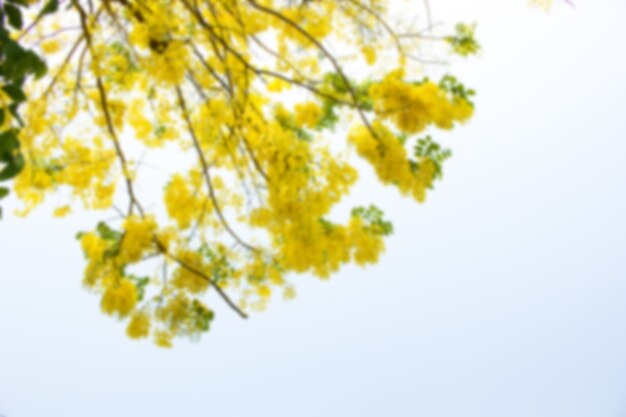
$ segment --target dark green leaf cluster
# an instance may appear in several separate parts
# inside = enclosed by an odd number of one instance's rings
[[[27,100],[23,88],[26,80],[30,75],[40,79],[47,71],[47,67],[44,61],[32,50],[24,48],[20,43],[11,37],[11,32],[22,30],[24,23],[23,12],[28,6],[27,0],[6,0],[6,2],[0,2],[0,86],[4,92],[11,100],[11,104],[5,108],[0,108],[0,126],[10,117],[14,118],[22,125],[18,112],[19,105]],[[0,134],[0,163],[4,166],[0,171],[0,181],[5,181],[13,178],[20,173],[24,165],[24,159],[21,153],[18,138],[19,130],[14,127]],[[58,9],[58,0],[49,0],[35,18],[34,24],[46,15],[53,13]],[[6,196],[9,192],[6,187],[0,187],[0,199]]]
[[[19,151],[19,142],[17,136],[17,129],[10,129],[0,134],[0,161],[5,166],[0,171],[0,181],[6,181],[16,176],[21,170],[24,164],[23,156]],[[5,187],[0,187],[0,198],[9,193]]]

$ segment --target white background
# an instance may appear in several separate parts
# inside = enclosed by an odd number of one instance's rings
[[[0,411],[10,417],[258,416],[262,417],[407,416],[444,417],[618,417],[626,415],[626,121],[626,3],[622,0],[578,0],[575,9],[560,4],[550,15],[528,8],[523,0],[434,0],[435,15],[447,20],[477,21],[484,52],[480,58],[454,67],[464,81],[478,90],[478,113],[468,126],[445,138],[455,151],[443,181],[422,207],[398,197],[393,190],[372,187],[369,195],[394,221],[396,231],[380,264],[366,270],[348,268],[327,283],[304,277],[297,280],[299,297],[293,302],[274,301],[268,311],[243,322],[222,308],[212,330],[200,343],[179,342],[171,352],[126,339],[121,324],[99,313],[98,299],[81,288],[83,262],[74,231],[92,227],[98,216],[81,215],[67,220],[51,219],[48,207],[23,220],[11,216],[11,202],[0,225]]]

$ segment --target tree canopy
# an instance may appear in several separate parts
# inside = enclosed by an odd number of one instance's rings
[[[18,214],[25,215],[52,195],[60,202],[52,214],[61,218],[76,210],[106,210],[105,220],[77,235],[86,260],[83,284],[100,298],[101,311],[126,322],[127,335],[136,339],[151,337],[159,346],[168,347],[177,336],[196,338],[209,329],[215,316],[206,296],[213,292],[239,316],[264,307],[273,294],[294,297],[293,278],[302,273],[327,278],[346,264],[376,264],[394,227],[375,204],[355,208],[343,215],[334,210],[357,182],[361,159],[370,165],[380,182],[421,203],[441,176],[450,151],[432,138],[438,130],[450,130],[468,121],[474,112],[473,90],[439,68],[449,55],[471,56],[479,51],[474,25],[461,23],[451,27],[434,24],[427,1],[345,0],[62,0],[39,4],[24,0],[6,0],[2,5],[0,40],[0,161],[4,162],[0,180],[14,178],[14,195],[24,203]],[[142,184],[155,180],[142,159],[147,152],[171,155],[173,163],[157,168],[165,174],[160,201],[146,200]],[[9,192],[0,187],[0,198]]]

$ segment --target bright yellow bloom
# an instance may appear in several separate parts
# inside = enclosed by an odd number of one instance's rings
[[[361,51],[368,65],[373,65],[375,64],[377,60],[377,56],[376,49],[370,45],[365,45],[367,46],[362,47]]]
[[[321,108],[316,103],[308,102],[304,103],[297,104],[295,108],[296,112],[296,121],[297,125],[303,127],[314,128],[318,123],[320,119],[321,115]]]
[[[121,317],[125,317],[132,312],[138,300],[137,289],[135,285],[130,281],[126,279],[122,279],[117,283],[113,283],[107,287],[102,297],[101,306],[103,312],[110,315],[117,315]]]
[[[259,296],[263,298],[267,298],[271,297],[271,290],[267,285],[266,287],[265,285],[258,288],[258,292]]]
[[[102,239],[94,232],[89,232],[82,235],[81,239],[81,243],[83,251],[88,259],[98,261],[102,260],[103,255],[106,248],[106,242]]]
[[[172,337],[174,336],[166,331],[160,330],[155,332],[155,341],[156,345],[162,348],[170,348],[173,346],[172,341]]]
[[[132,315],[126,331],[127,334],[130,338],[135,339],[145,338],[149,335],[151,322],[150,318],[148,314],[143,312],[137,312]]]
[[[124,233],[122,240],[119,258],[124,263],[131,263],[139,261],[144,254],[153,247],[154,238],[157,226],[153,217],[146,217],[142,218],[137,216],[127,217],[123,225]]]
[[[55,217],[64,217],[71,213],[71,207],[67,205],[56,208],[53,213],[54,218]]]
[[[398,70],[387,75],[381,83],[375,84],[370,88],[370,93],[374,101],[376,113],[381,117],[393,121],[397,128],[406,133],[413,134],[421,132],[429,126],[433,124],[442,129],[451,129],[455,122],[465,122],[471,115],[468,103],[461,99],[451,100],[446,92],[434,83],[428,81],[418,84],[407,83],[402,79],[403,73]],[[463,111],[458,111],[458,106],[463,106]]]
[[[209,288],[209,283],[207,280],[191,270],[188,267],[201,272],[206,271],[202,261],[202,256],[198,252],[187,250],[181,250],[176,254],[176,258],[181,264],[173,274],[172,285],[177,288],[187,290],[191,293],[200,293],[205,291]]]
[[[165,189],[164,198],[165,205],[169,216],[175,221],[180,229],[186,229],[190,227],[193,222],[201,220],[200,216],[203,210],[206,212],[210,210],[211,206],[206,198],[203,198],[203,194],[191,188],[189,182],[181,174],[177,174],[172,177],[170,182]]]
[[[60,44],[58,40],[50,40],[42,42],[41,47],[42,51],[47,54],[52,54],[59,51],[60,49]]]

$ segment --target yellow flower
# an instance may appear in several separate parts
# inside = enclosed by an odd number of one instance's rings
[[[159,331],[156,331],[154,336],[156,345],[162,348],[172,348],[173,345],[172,342],[173,335],[166,331],[161,330],[157,330]]]
[[[199,271],[203,271],[207,269],[203,266],[202,257],[199,253],[191,250],[179,250],[175,257],[181,262],[181,266],[178,267],[173,274],[172,285],[177,288],[186,290],[192,293],[200,293],[205,291],[208,289],[209,285],[208,281],[204,278],[182,266],[182,264],[186,265]]]
[[[137,288],[132,282],[126,279],[121,279],[118,284],[112,283],[106,288],[101,301],[101,305],[102,311],[109,315],[113,315],[117,314],[121,317],[127,316],[134,308],[138,300]]]
[[[292,287],[286,287],[284,290],[283,295],[284,299],[289,300],[291,300],[295,298],[296,296],[296,292],[294,288]]]
[[[258,288],[258,293],[261,298],[267,298],[271,297],[271,290],[268,286],[264,285]]]
[[[464,122],[472,115],[471,105],[466,101],[458,98],[450,99],[448,93],[430,81],[426,81],[416,84],[406,82],[402,79],[403,75],[402,71],[393,71],[386,76],[382,82],[372,85],[369,91],[374,102],[375,112],[382,118],[391,120],[397,128],[406,133],[411,134],[420,133],[429,126],[433,124],[442,129],[451,129],[455,122]]]
[[[269,92],[275,93],[279,93],[283,91],[291,88],[291,84],[288,83],[280,79],[276,78],[269,82],[266,87]]]
[[[149,315],[143,312],[135,312],[132,316],[126,330],[127,335],[131,338],[136,339],[144,338],[148,336],[150,332],[150,319]]]
[[[179,174],[175,174],[165,189],[164,200],[168,215],[175,221],[180,229],[186,229],[190,227],[194,221],[198,220],[203,209],[207,210],[207,216],[212,206],[206,202],[206,198],[203,198],[203,194],[195,192],[191,187],[189,181]]]
[[[421,202],[425,201],[426,190],[433,182],[436,170],[433,162],[426,160],[421,162],[417,171],[412,167],[405,148],[400,140],[384,125],[376,120],[372,125],[373,135],[369,128],[360,126],[350,132],[348,140],[355,145],[358,154],[369,162],[373,166],[380,181],[386,184],[393,184],[405,195],[411,194],[417,201]]]
[[[41,47],[42,51],[46,54],[52,54],[59,51],[60,49],[60,44],[58,40],[54,39],[50,40],[48,40],[41,43]]]
[[[191,11],[185,2],[144,1],[138,8],[107,8],[108,19],[88,18],[90,46],[78,45],[71,61],[49,60],[54,81],[32,79],[25,93],[33,98],[18,109],[25,121],[18,134],[25,167],[14,181],[15,194],[24,201],[24,214],[55,192],[67,193],[74,210],[78,201],[86,210],[116,209],[124,221],[81,235],[80,244],[87,260],[83,281],[87,288],[100,294],[103,313],[128,320],[126,330],[129,338],[153,338],[159,346],[170,347],[174,337],[196,337],[210,328],[214,313],[196,297],[217,288],[248,309],[262,309],[276,293],[291,299],[296,292],[286,279],[295,273],[308,273],[325,280],[346,264],[368,265],[379,260],[389,226],[374,215],[356,214],[341,222],[342,204],[359,177],[350,149],[371,165],[382,183],[396,187],[402,194],[423,202],[446,153],[417,148],[413,157],[407,142],[428,128],[450,129],[473,115],[472,92],[452,78],[439,82],[407,80],[407,74],[420,67],[406,64],[379,79],[376,63],[386,67],[394,62],[382,62],[381,21],[392,1],[370,0],[364,8],[357,2],[257,0],[251,7],[237,7],[237,0],[206,1]],[[41,23],[29,36],[36,49],[46,55],[69,49],[62,20]],[[7,109],[14,100],[0,87],[0,107],[6,113],[0,130],[17,126]],[[347,139],[327,131],[357,118],[369,122],[350,130]],[[417,55],[423,43],[404,40],[397,60]],[[155,205],[149,169],[159,168],[161,207]],[[152,166],[138,157],[156,147],[165,160]],[[128,36],[110,37],[118,20],[126,25]],[[159,279],[132,275],[158,267]],[[55,217],[70,213],[70,205],[54,209]],[[156,221],[163,216],[166,223],[161,229]],[[356,53],[341,54],[346,45]]]
[[[102,260],[103,255],[106,248],[106,244],[104,240],[99,237],[95,232],[89,232],[82,235],[81,239],[81,243],[83,251],[88,259],[98,261]]]
[[[153,241],[157,227],[155,220],[152,216],[147,216],[143,218],[136,216],[131,216],[126,219],[123,225],[124,233],[122,240],[119,258],[124,263],[131,263],[139,261],[144,254],[153,246]]]
[[[54,210],[53,215],[55,217],[64,217],[71,213],[71,208],[69,205],[65,205],[57,208]]]
[[[362,47],[361,51],[368,65],[373,65],[376,63],[377,59],[376,49],[369,45],[367,45]]]
[[[369,232],[364,226],[361,219],[353,217],[350,226],[351,239],[352,239],[354,247],[354,259],[357,264],[363,266],[367,264],[372,264],[377,262],[380,255],[384,250],[384,242],[381,236]]]
[[[295,106],[295,112],[296,124],[301,127],[315,128],[319,122],[322,112],[320,106],[313,102],[308,102],[306,103],[300,103]]]

